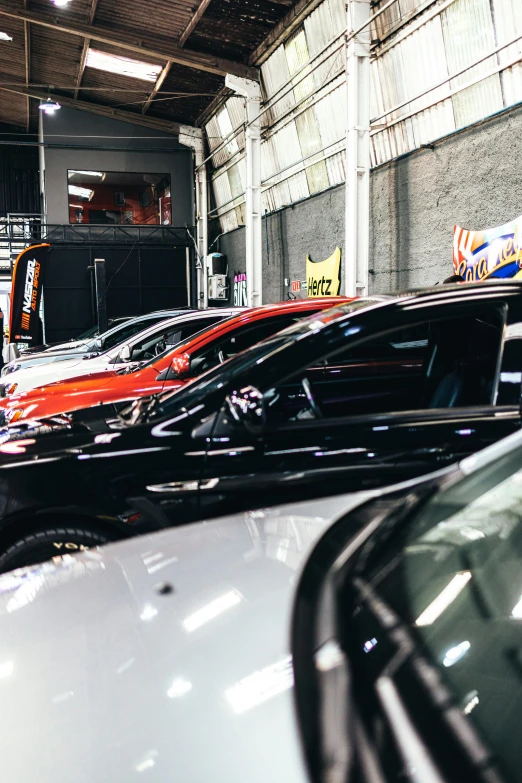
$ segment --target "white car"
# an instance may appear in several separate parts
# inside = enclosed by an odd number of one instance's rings
[[[176,528],[86,552],[62,557],[0,577],[0,736],[2,740],[2,780],[20,783],[127,783],[144,780],[150,783],[317,783],[321,781],[501,781],[495,765],[509,769],[509,780],[520,780],[519,724],[522,711],[519,680],[520,570],[519,557],[522,437],[519,433],[456,466],[394,488],[252,512]],[[493,757],[486,751],[480,732],[492,745]]]
[[[2,780],[20,783],[127,783],[144,780],[154,783],[305,783],[307,779],[293,703],[289,626],[298,573],[315,543],[335,516],[362,501],[343,497],[330,502],[308,503],[278,511],[269,511],[198,524],[124,542],[0,577],[0,736],[2,740]]]
[[[57,344],[41,351],[23,353],[5,365],[0,372],[3,377],[19,370],[42,364],[77,358],[84,358],[88,355],[97,355],[104,353],[130,339],[135,335],[160,322],[172,317],[194,311],[187,308],[175,308],[169,311],[159,311],[119,321],[106,332],[100,335],[93,335],[87,339],[73,340],[66,343]]]
[[[2,379],[3,383],[0,387],[1,396],[17,394],[52,383],[90,374],[133,367],[160,354],[200,331],[223,319],[228,318],[241,312],[239,308],[225,308],[202,311],[191,311],[155,324],[147,329],[134,336],[128,342],[119,345],[104,353],[91,358],[78,356],[73,358],[18,370]]]

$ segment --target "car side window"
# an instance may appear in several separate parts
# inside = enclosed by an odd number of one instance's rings
[[[183,340],[187,339],[203,329],[212,325],[221,319],[217,317],[203,318],[192,321],[182,326],[179,324],[168,329],[163,333],[157,333],[133,345],[131,361],[144,361],[159,356],[165,352],[170,350],[177,345]]]
[[[382,334],[359,345],[325,358],[265,395],[271,421],[282,423],[323,417],[328,418],[428,409],[452,408],[494,404],[505,311],[490,307],[462,317],[434,321]]]
[[[270,337],[294,323],[299,318],[287,315],[275,318],[266,319],[256,323],[248,323],[225,335],[221,338],[195,352],[191,356],[191,375],[196,376],[201,375],[219,364],[224,362],[261,341]]]
[[[147,329],[163,319],[160,317],[157,319],[148,319],[135,323],[129,325],[106,338],[103,344],[103,350],[106,351],[126,341],[138,333]]]

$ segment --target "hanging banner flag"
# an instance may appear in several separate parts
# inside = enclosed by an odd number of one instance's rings
[[[328,296],[337,296],[340,290],[341,260],[341,250],[338,246],[331,257],[321,262],[313,262],[307,255],[306,264],[306,270],[307,290],[309,298]]]
[[[39,311],[42,289],[42,273],[44,261],[49,249],[50,244],[34,245],[22,251],[16,260],[13,275],[11,299],[10,343],[29,343],[35,345],[41,342]]]
[[[454,226],[453,264],[455,273],[461,275],[468,282],[496,278],[505,278],[522,277],[522,216],[515,220],[502,226],[482,231],[469,231],[458,226]]]

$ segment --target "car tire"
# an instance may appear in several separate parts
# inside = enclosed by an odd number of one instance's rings
[[[51,527],[34,531],[23,536],[8,547],[0,557],[0,574],[9,571],[22,567],[34,565],[66,554],[74,554],[107,543],[110,539],[108,535],[80,525],[76,526]]]

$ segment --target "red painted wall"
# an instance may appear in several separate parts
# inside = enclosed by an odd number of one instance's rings
[[[93,183],[92,185],[81,185],[85,187],[91,187],[95,192],[91,202],[82,202],[73,195],[69,195],[69,203],[83,205],[83,224],[90,224],[89,215],[90,210],[103,210],[114,213],[119,213],[121,217],[120,223],[124,224],[124,213],[132,210],[133,216],[133,225],[157,225],[166,220],[171,224],[171,197],[164,197],[162,201],[162,216],[160,221],[159,210],[159,203],[154,203],[153,191],[148,188],[141,188],[134,186],[127,186],[119,188],[113,186]],[[149,191],[151,203],[149,207],[141,207],[139,201],[139,194]],[[119,191],[125,193],[125,207],[115,206],[114,193]],[[78,207],[69,206],[69,213],[70,223],[77,223],[76,214]],[[158,191],[154,192],[158,195]]]

